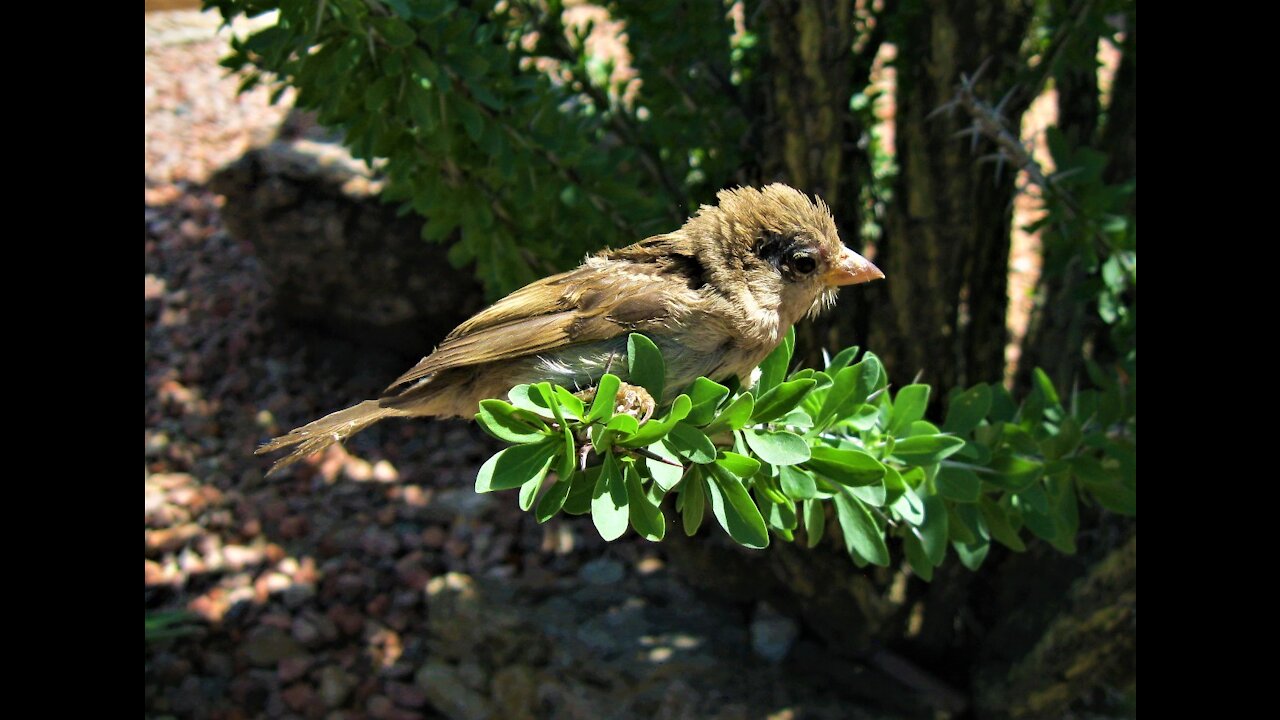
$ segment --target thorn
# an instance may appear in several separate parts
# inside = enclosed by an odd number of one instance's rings
[[[993,58],[988,57],[979,67],[974,73],[970,81],[970,85],[976,84],[990,64]]]
[[[993,110],[995,114],[1002,116],[1006,104],[1019,88],[1015,83],[996,105]]]
[[[926,122],[931,121],[937,117],[945,113],[950,113],[954,111],[958,104],[958,100],[953,99],[941,105],[929,113],[925,118]]]

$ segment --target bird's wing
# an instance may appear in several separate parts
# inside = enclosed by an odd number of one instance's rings
[[[516,291],[457,327],[436,350],[387,387],[387,392],[444,370],[527,356],[575,344],[607,340],[628,332],[657,327],[680,312],[680,295],[688,290],[688,283],[670,263],[654,261],[601,264],[587,264],[575,270],[540,280]]]

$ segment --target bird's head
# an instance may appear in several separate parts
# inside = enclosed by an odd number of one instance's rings
[[[719,287],[745,284],[753,298],[762,305],[773,305],[786,323],[794,323],[806,314],[815,315],[834,304],[838,288],[885,277],[873,264],[841,243],[831,212],[821,199],[813,200],[794,188],[776,182],[761,189],[749,188],[726,189],[718,192],[719,206],[703,206],[686,228],[697,239]]]

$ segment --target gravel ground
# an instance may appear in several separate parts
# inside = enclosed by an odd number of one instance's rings
[[[472,490],[476,468],[497,446],[471,423],[431,421],[386,423],[276,479],[263,479],[268,460],[251,455],[261,441],[342,405],[369,396],[402,370],[407,360],[277,325],[252,247],[227,235],[220,221],[221,198],[203,187],[211,173],[274,133],[289,105],[269,106],[265,89],[236,97],[237,82],[216,66],[227,40],[198,12],[146,14],[144,208],[145,267],[144,588],[146,612],[188,611],[187,635],[147,642],[144,679],[146,716],[207,717],[450,718],[523,717],[807,718],[874,717],[849,703],[859,670],[827,658],[792,622],[766,606],[719,605],[695,595],[668,572],[662,548],[635,539],[604,545],[587,519],[569,519],[540,526],[517,508],[513,494],[477,496]],[[787,664],[764,660],[791,651]]]

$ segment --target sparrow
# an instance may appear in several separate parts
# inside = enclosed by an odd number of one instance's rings
[[[539,280],[517,290],[458,326],[428,355],[392,383],[379,398],[361,402],[296,429],[259,447],[257,454],[293,447],[292,453],[273,464],[270,474],[388,417],[474,417],[481,399],[503,398],[515,385],[548,381],[565,387],[592,388],[606,371],[628,380],[625,366],[612,360],[626,357],[627,336],[632,332],[647,335],[663,353],[666,369],[664,404],[702,375],[719,381],[735,376],[747,387],[751,374],[798,320],[831,308],[840,287],[883,278],[883,273],[866,259],[842,245],[829,206],[786,185],[774,183],[761,189],[742,187],[719,191],[717,206],[704,205],[676,231],[587,257],[580,267]]]

